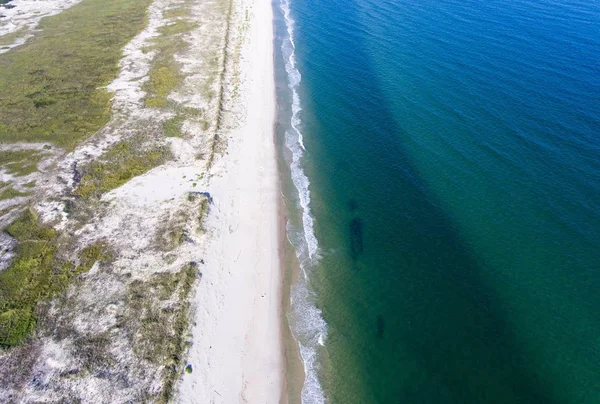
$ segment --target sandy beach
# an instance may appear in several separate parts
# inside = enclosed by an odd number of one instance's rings
[[[246,83],[246,92],[241,94],[244,122],[228,138],[228,154],[218,161],[212,171],[209,188],[214,200],[209,216],[208,225],[211,236],[205,247],[205,263],[195,299],[196,311],[193,330],[193,343],[187,360],[193,367],[193,373],[184,377],[180,391],[180,401],[186,403],[273,403],[286,401],[283,396],[285,378],[281,339],[281,277],[278,253],[278,238],[277,205],[279,197],[273,127],[275,109],[272,46],[272,14],[270,2],[265,0],[246,0],[253,3],[248,41],[241,58],[241,71]]]

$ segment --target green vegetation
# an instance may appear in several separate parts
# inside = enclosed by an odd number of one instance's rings
[[[65,290],[72,278],[83,272],[89,270],[95,261],[107,259],[106,248],[103,244],[98,244],[87,247],[81,253],[80,261],[78,265],[70,261],[66,261],[58,256],[59,238],[54,229],[40,224],[36,213],[32,210],[28,210],[18,219],[6,228],[6,232],[16,239],[19,244],[17,252],[17,256],[9,268],[0,273],[0,346],[4,347],[17,345],[26,339],[36,326],[36,315],[35,310],[37,303]]]
[[[76,338],[73,342],[74,352],[74,356],[79,359],[82,367],[81,370],[85,372],[93,373],[103,369],[107,369],[114,365],[117,361],[113,354],[109,350],[111,340],[108,331],[97,335],[87,335]]]
[[[198,218],[199,226],[199,231],[203,233],[206,232],[205,223],[206,217],[208,216],[209,206],[209,202],[208,198],[204,195],[203,199],[200,204],[199,213],[199,220]]]
[[[102,156],[102,161],[98,160],[94,161],[82,168],[82,178],[79,185],[73,194],[84,198],[94,197],[98,198],[103,194],[124,184],[131,179],[142,174],[155,167],[165,162],[171,155],[170,150],[165,146],[157,146],[147,150],[143,150],[135,139],[120,142],[115,145]]]
[[[181,78],[177,72],[173,67],[162,66],[150,71],[148,89],[152,96],[146,99],[146,106],[151,107],[165,107],[167,104],[167,95],[181,82]]]
[[[17,197],[28,196],[32,194],[28,192],[21,192],[13,188],[8,188],[1,191],[0,192],[0,201],[2,200],[6,200],[11,199]]]
[[[159,402],[167,403],[172,398],[176,382],[183,369],[183,355],[187,347],[185,340],[185,335],[189,327],[189,297],[198,274],[198,268],[196,263],[192,262],[184,266],[178,273],[155,273],[147,283],[137,280],[131,283],[128,292],[128,304],[136,314],[139,327],[134,334],[136,351],[136,355],[152,363],[163,366],[163,386]]]
[[[27,30],[27,28],[26,27],[22,27],[16,31],[0,36],[0,48],[2,48],[11,45],[18,39],[24,35]],[[0,0],[0,4],[2,4],[2,0]]]
[[[6,208],[0,210],[0,217],[1,217],[7,214],[13,210],[14,206],[10,206]]]
[[[193,202],[200,198],[201,200],[199,204],[198,213],[199,213],[198,218],[198,232],[202,233],[206,233],[205,222],[209,212],[209,208],[210,202],[207,196],[202,194],[190,192],[187,197],[188,201]],[[203,174],[198,177],[202,179]]]
[[[199,109],[184,107],[174,106],[173,110],[177,111],[175,116],[164,122],[164,132],[166,137],[182,137],[182,127],[183,123],[186,118],[195,120],[196,122],[200,123],[202,130],[207,130],[209,126],[209,122],[203,119],[203,111]]]
[[[189,7],[189,3],[188,5],[184,6],[179,5],[169,9],[165,10],[163,14],[163,17],[167,19],[175,19],[184,17],[188,17],[190,13]]]
[[[122,55],[122,49],[146,24],[146,9],[152,0],[122,0],[116,1],[86,0],[56,15],[42,19],[39,26],[40,32],[25,44],[0,56],[0,142],[51,142],[71,149],[79,142],[99,129],[108,121],[110,112],[110,94],[103,88],[115,78],[118,72],[118,62]]]
[[[157,232],[156,242],[159,249],[165,252],[172,251],[183,243],[186,238],[186,234],[185,225],[189,215],[183,210],[173,214],[171,218],[163,223],[159,228]]]
[[[45,155],[46,154],[37,150],[23,149],[25,150],[5,151],[0,151],[0,166],[4,166],[11,175],[22,176],[30,174],[37,171],[37,166]]]
[[[189,364],[185,367],[185,372],[189,374],[191,374],[193,371],[192,366],[193,365]]]
[[[182,137],[181,127],[183,122],[183,115],[176,115],[176,116],[168,120],[164,124],[165,137]]]
[[[189,14],[189,5],[185,4],[180,7],[172,9],[170,13],[181,15],[174,23],[163,27],[159,29],[160,36],[156,38],[153,45],[149,50],[157,50],[158,53],[153,62],[152,68],[149,74],[149,80],[145,88],[149,96],[145,100],[146,106],[151,107],[162,108],[168,106],[167,96],[176,88],[182,84],[184,77],[181,71],[181,67],[174,57],[175,53],[183,50],[187,48],[188,44],[183,38],[183,34],[188,33],[197,27],[197,23],[181,16]]]

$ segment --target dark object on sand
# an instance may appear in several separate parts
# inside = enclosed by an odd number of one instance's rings
[[[213,204],[213,199],[209,192],[197,191],[190,191],[190,194],[196,195],[200,195],[205,196],[208,200],[210,204]]]
[[[82,177],[81,172],[77,169],[78,165],[77,161],[74,161],[72,165],[73,177],[74,184],[77,185],[81,182]]]
[[[198,263],[197,261],[194,261],[190,262],[190,264],[193,268],[198,270],[198,279],[201,280],[203,275],[199,268],[198,267]],[[204,264],[204,261],[203,260],[199,261],[203,264]]]

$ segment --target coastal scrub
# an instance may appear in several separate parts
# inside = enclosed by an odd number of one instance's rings
[[[151,0],[121,0],[117,1],[85,0],[57,15],[42,19],[35,37],[19,47],[0,55],[0,141],[4,143],[21,142],[51,142],[70,149],[107,123],[110,115],[110,95],[104,87],[116,77],[123,48],[146,24],[146,10]]]
[[[171,155],[171,153],[167,146],[153,146],[146,150],[140,147],[135,140],[123,141],[118,143],[111,148],[102,156],[101,160],[94,161],[82,168],[82,177],[79,185],[73,192],[73,194],[82,198],[88,198],[93,197],[98,198],[103,194],[124,184],[131,179],[144,173],[168,160]]]
[[[136,280],[129,285],[127,301],[135,318],[127,319],[127,326],[134,340],[135,354],[142,360],[162,366],[163,380],[163,387],[157,402],[168,403],[172,398],[177,379],[182,372],[184,364],[184,354],[187,347],[185,335],[189,328],[189,298],[195,282],[198,276],[198,265],[194,262],[190,262],[174,273],[156,273],[147,281]]]
[[[35,172],[39,163],[46,154],[37,150],[24,149],[22,150],[16,150],[0,151],[0,167],[3,167],[7,170],[8,174],[19,176],[24,176]]]
[[[35,327],[36,321],[36,307],[38,303],[65,290],[72,278],[90,269],[97,260],[105,258],[106,247],[100,243],[89,246],[81,251],[79,262],[70,261],[58,256],[61,240],[60,235],[52,228],[41,224],[38,220],[37,214],[32,210],[27,210],[22,216],[6,228],[6,232],[18,241],[17,257],[7,269],[0,273],[0,347],[16,346],[26,339]]]

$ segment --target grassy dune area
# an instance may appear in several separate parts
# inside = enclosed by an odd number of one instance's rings
[[[65,11],[41,21],[38,34],[24,45],[0,55],[0,143],[35,142],[50,142],[70,150],[106,124],[110,116],[110,94],[103,88],[116,77],[123,47],[145,26],[147,8],[151,0],[85,0]],[[16,257],[8,268],[0,274],[0,346],[12,346],[23,342],[35,327],[37,303],[63,291],[74,276],[89,269],[102,254],[98,246],[87,247],[77,262],[66,261],[60,253],[68,238],[41,224],[33,210],[28,210],[24,215],[4,230],[18,241]],[[83,196],[98,195],[123,183],[163,161],[169,152],[162,149],[152,150],[142,156],[141,151],[132,149],[131,144],[119,144],[106,157],[105,162],[93,163],[85,173],[78,193]],[[44,150],[0,150],[0,164],[9,175],[22,176],[35,172],[38,164],[45,154]],[[0,193],[0,201],[29,194],[5,186]]]
[[[0,346],[10,346],[19,344],[28,336],[35,326],[36,319],[35,308],[39,300],[52,296],[64,290],[73,276],[86,271],[101,257],[106,257],[104,247],[100,245],[93,245],[85,248],[82,252],[78,263],[66,261],[57,254],[60,243],[67,240],[61,240],[53,229],[39,224],[37,216],[31,209],[5,230],[19,242],[18,257],[8,269],[0,273]]]
[[[11,246],[0,251],[0,387],[0,401],[91,402],[109,402],[115,396],[129,402],[174,402],[180,377],[193,371],[186,354],[191,342],[194,287],[201,279],[205,259],[201,245],[212,236],[207,220],[212,200],[207,192],[223,100],[224,76],[228,58],[227,41],[233,6],[229,0],[82,0],[78,4],[41,20],[31,39],[0,54],[0,234]],[[0,37],[0,47],[12,44],[16,35]],[[118,88],[114,104],[106,87]]]
[[[156,146],[148,150],[141,149],[139,145],[141,141],[137,143],[133,141],[122,141],[109,149],[102,157],[102,161],[95,161],[83,168],[83,175],[79,187],[74,191],[74,195],[84,198],[94,197],[98,198],[103,194],[122,185],[131,179],[146,172],[150,169],[159,165],[166,161],[171,155],[169,149],[163,146]]]
[[[0,166],[4,166],[10,175],[21,176],[27,175],[37,170],[37,165],[43,157],[44,153],[38,150],[17,150],[13,151],[0,151]]]
[[[44,18],[41,22],[36,37],[19,47],[0,55],[0,143],[27,142],[49,142],[71,149],[79,142],[94,133],[108,121],[110,113],[110,94],[103,88],[117,76],[118,62],[122,55],[122,48],[145,26],[146,12],[150,0],[86,0],[55,16]]]

